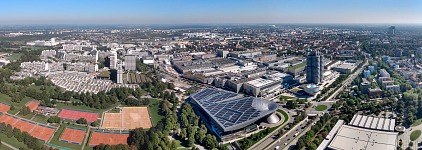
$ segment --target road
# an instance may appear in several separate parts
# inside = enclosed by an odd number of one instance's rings
[[[18,148],[14,147],[13,146],[2,141],[1,140],[2,145],[6,146],[14,150],[20,150]]]
[[[277,149],[282,149],[290,144],[287,144],[292,141],[294,138],[300,136],[298,135],[294,135],[297,133],[301,133],[305,128],[308,123],[307,121],[302,121],[301,123],[295,126],[284,135],[280,138],[278,138],[276,143],[266,148],[268,150],[275,150],[278,145],[279,148]]]
[[[282,125],[271,133],[262,139],[250,148],[248,149],[255,150],[261,150],[268,146],[271,143],[277,139],[273,137],[276,135],[277,135],[279,130],[284,128],[287,123],[292,122],[293,122],[294,118],[293,119],[292,114],[296,114],[295,113],[290,111],[291,110],[283,109],[282,110],[288,113],[289,117],[286,123]]]

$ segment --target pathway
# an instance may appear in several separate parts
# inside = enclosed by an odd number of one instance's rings
[[[19,150],[19,149],[9,144],[2,141],[1,140],[2,145],[4,145],[14,150]]]
[[[85,145],[87,144],[87,140],[88,140],[91,127],[88,127],[88,131],[86,133],[85,138],[83,142],[81,150],[84,150]]]

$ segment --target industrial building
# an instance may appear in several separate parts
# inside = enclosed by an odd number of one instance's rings
[[[230,140],[237,137],[246,135],[250,132],[257,130],[259,123],[264,122],[261,120],[268,120],[266,121],[269,125],[280,121],[280,117],[274,113],[278,108],[278,104],[267,100],[251,97],[244,97],[240,94],[237,94],[233,92],[220,90],[212,88],[207,88],[193,94],[191,94],[188,100],[192,104],[194,109],[205,123],[210,131],[216,135],[220,141]]]
[[[346,125],[342,125],[338,131],[336,135],[326,149],[339,150],[396,150],[398,145],[397,142],[398,132],[390,132],[367,129],[351,126]]]
[[[293,78],[291,75],[283,73],[273,73],[275,74],[267,75],[267,74],[262,77],[264,78],[260,78],[246,82],[243,86],[245,86],[243,88],[245,92],[254,96],[264,96],[268,93],[271,93],[283,87],[282,83],[290,82]]]
[[[313,51],[309,53],[307,57],[306,72],[306,80],[308,83],[321,84],[323,81],[324,65],[323,60],[323,56],[318,53],[320,52],[316,51]]]
[[[331,67],[332,70],[337,71],[341,73],[345,73],[344,74],[353,72],[357,67],[358,66],[358,62],[348,61],[344,61],[346,62],[342,62],[336,66]]]
[[[126,56],[125,54],[125,70],[135,71],[136,69],[136,59],[137,59],[136,55],[131,54],[127,54]]]
[[[395,150],[398,145],[397,140],[398,136],[398,132],[394,132],[395,128],[395,119],[388,119],[369,116],[360,115],[356,114],[349,123],[348,125],[344,125],[344,120],[339,120],[326,137],[321,143],[316,150],[324,150],[326,149],[333,150]]]

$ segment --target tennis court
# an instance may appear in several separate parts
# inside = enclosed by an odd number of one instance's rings
[[[91,137],[89,144],[91,146],[95,146],[101,144],[101,143],[110,145],[127,144],[127,140],[129,136],[129,134],[127,133],[113,132],[109,132],[93,131]]]
[[[10,105],[3,103],[0,102],[0,111],[1,113],[5,113],[10,109]]]
[[[97,114],[99,113],[94,113],[86,111],[82,111],[66,109],[62,109],[58,116],[61,118],[66,119],[73,120],[75,121],[81,118],[85,118],[88,122],[92,122],[96,121],[99,115]]]
[[[76,129],[69,127],[67,127],[63,133],[60,138],[60,141],[74,144],[78,144],[78,145],[82,144],[82,142],[84,138],[85,133],[85,129]]]
[[[39,125],[35,127],[36,128],[31,131],[33,132],[30,132],[30,135],[45,142],[47,141],[52,137],[55,130],[55,128],[42,125]]]
[[[31,111],[37,110],[36,109],[39,105],[41,103],[34,101],[30,101],[26,104],[27,108],[28,106]]]
[[[152,126],[148,110],[148,107],[125,107],[122,109],[123,123],[123,127],[124,129],[147,128],[151,128]]]
[[[102,128],[111,129],[121,129],[122,127],[122,114],[120,113],[105,113],[104,116],[102,126]]]

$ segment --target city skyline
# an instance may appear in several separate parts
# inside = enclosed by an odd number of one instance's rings
[[[215,24],[238,23],[338,23],[358,23],[381,24],[385,23],[390,24],[418,24],[422,23],[422,1],[411,0],[409,1],[381,0],[365,1],[361,0],[351,1],[336,1],[332,0],[322,1],[260,1],[244,0],[224,1],[220,0],[214,1],[195,1],[191,0],[183,1],[136,1],[132,0],[120,1],[83,1],[79,0],[71,1],[60,1],[44,0],[38,1],[21,0],[13,1],[3,2],[6,7],[0,10],[0,24]]]

